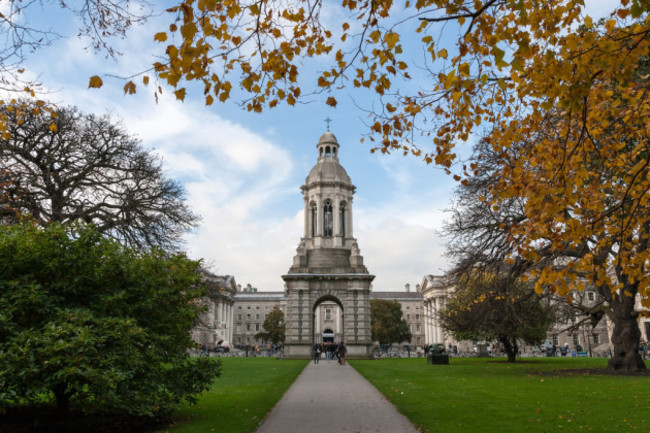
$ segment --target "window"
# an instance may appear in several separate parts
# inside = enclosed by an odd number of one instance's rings
[[[410,314],[407,314],[406,316],[406,320],[410,320]]]
[[[340,221],[339,226],[340,224],[340,236],[344,237],[345,235],[345,204],[341,202],[339,210],[339,217]]]
[[[420,330],[421,325],[419,324],[417,324],[416,327],[416,331],[419,332],[420,332],[421,328]]]
[[[329,308],[325,310],[325,320],[332,320],[331,309],[330,310]]]
[[[600,341],[599,334],[593,334],[594,345],[595,344],[600,344]]]
[[[418,314],[416,314],[415,317],[416,320],[420,320],[420,315]]]
[[[251,314],[247,314],[247,321],[250,321],[251,319]]]
[[[410,310],[412,308],[410,306],[406,306],[406,310]]]
[[[574,334],[573,337],[573,342],[574,346],[580,345],[579,344],[579,336],[578,334]]]
[[[240,321],[242,320],[242,314],[238,314],[237,316],[237,320]]]
[[[260,319],[260,314],[256,314],[256,320],[259,321]]]
[[[243,308],[240,306],[238,306],[237,309],[240,310]]]
[[[251,308],[251,306],[247,306],[247,309],[250,310]]]
[[[260,325],[258,324],[255,325],[255,330],[258,331],[260,330]]]
[[[324,215],[323,226],[324,224],[323,231],[324,229],[323,237],[333,237],[333,224],[332,205],[330,201],[326,201],[324,204],[324,210],[323,208]]]
[[[554,345],[558,346],[559,344],[559,342],[558,335],[553,335],[552,337],[552,341]]]
[[[590,291],[587,294],[589,302],[590,301],[594,301],[595,295],[594,297],[594,292]]]
[[[246,330],[249,331],[251,330],[251,326],[250,324],[246,324]]]
[[[311,205],[311,235],[312,237],[316,236],[317,226],[317,206],[314,202]]]
[[[256,306],[256,310],[259,310],[261,308],[258,306]]]
[[[241,332],[241,325],[239,324],[236,325],[236,330],[238,333]]]

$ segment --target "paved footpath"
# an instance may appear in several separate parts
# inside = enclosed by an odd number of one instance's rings
[[[399,413],[394,406],[383,397],[371,384],[349,365],[341,366],[335,361],[321,360],[319,364],[310,363],[303,371],[278,403],[262,423],[256,433],[363,433],[378,432],[395,433],[414,432],[418,431],[405,416]]]

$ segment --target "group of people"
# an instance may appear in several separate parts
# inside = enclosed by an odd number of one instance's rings
[[[347,349],[342,341],[338,343],[329,342],[317,343],[314,346],[313,353],[314,363],[318,364],[321,358],[323,353],[325,353],[326,359],[329,361],[336,357],[340,365],[345,365],[345,356]]]

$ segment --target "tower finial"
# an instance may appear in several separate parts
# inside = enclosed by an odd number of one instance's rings
[[[331,130],[330,129],[330,122],[332,122],[332,118],[331,120],[328,116],[325,120],[325,121],[327,125],[327,131]]]

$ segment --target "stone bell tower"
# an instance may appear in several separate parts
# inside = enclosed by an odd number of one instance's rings
[[[311,357],[313,344],[317,342],[314,333],[314,315],[317,307],[325,301],[334,302],[342,309],[342,336],[350,358],[369,358],[372,354],[369,296],[374,275],[370,275],[364,264],[357,242],[353,235],[352,205],[355,188],[345,170],[339,163],[339,145],[335,136],[329,130],[321,136],[317,145],[317,162],[310,172],[301,188],[304,198],[304,234],[300,241],[293,263],[287,274],[282,276],[285,282],[287,301],[285,321],[286,329],[285,356],[293,358]]]

